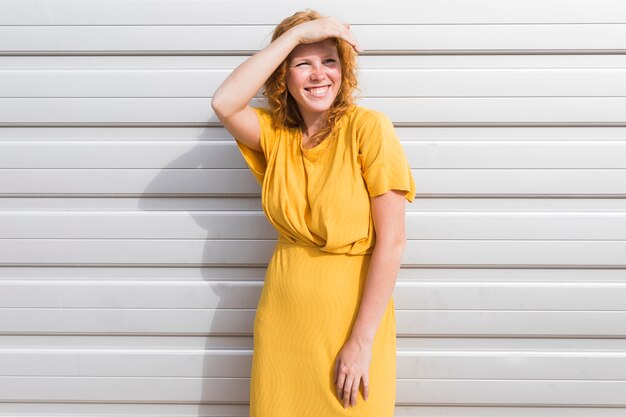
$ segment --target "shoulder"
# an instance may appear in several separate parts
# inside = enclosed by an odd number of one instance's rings
[[[259,121],[261,130],[264,135],[271,137],[281,134],[284,128],[280,127],[273,116],[273,111],[266,107],[251,107],[257,115]]]
[[[271,123],[272,119],[271,111],[268,108],[264,107],[252,107],[252,108],[255,112],[259,118],[261,122],[264,122]]]
[[[394,127],[392,121],[384,112],[369,108],[360,106],[355,106],[348,115],[348,122],[351,126],[351,130],[355,133],[359,141],[359,142],[366,138],[370,138],[373,136],[385,136],[394,133]]]
[[[274,115],[272,110],[266,107],[251,107],[257,113],[261,127],[264,130],[270,131],[277,135],[284,134],[293,134],[293,129],[283,126],[275,119]]]
[[[355,126],[359,133],[364,130],[368,131],[379,128],[392,126],[392,122],[385,112],[357,105],[349,114],[349,119]]]
[[[370,108],[356,105],[353,111],[356,116],[362,118],[366,119],[387,118],[387,116],[384,112]]]

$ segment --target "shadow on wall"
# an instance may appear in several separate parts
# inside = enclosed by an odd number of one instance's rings
[[[160,135],[169,130],[168,142],[156,143],[157,149],[170,146],[181,149],[182,153],[165,164],[158,164],[159,171],[147,186],[138,203],[139,209],[149,212],[185,211],[193,222],[180,230],[169,229],[169,225],[187,225],[187,221],[163,222],[164,227],[156,238],[165,243],[162,262],[153,267],[173,268],[173,274],[181,268],[188,268],[192,271],[181,278],[190,280],[188,290],[174,291],[172,295],[187,294],[190,298],[172,301],[176,308],[192,310],[179,316],[189,318],[188,323],[181,323],[181,329],[167,334],[172,337],[193,337],[198,340],[193,345],[196,353],[190,353],[192,366],[171,377],[201,377],[197,392],[187,393],[192,405],[197,401],[198,415],[207,415],[216,412],[215,403],[228,403],[229,414],[247,416],[249,400],[249,381],[252,359],[253,337],[253,323],[267,265],[271,257],[277,234],[265,217],[260,202],[260,188],[243,160],[232,137],[213,116],[208,127],[159,128]],[[176,151],[169,150],[161,153],[170,155]],[[168,242],[172,243],[172,251],[167,250]],[[180,143],[173,143],[171,139],[180,139]]]

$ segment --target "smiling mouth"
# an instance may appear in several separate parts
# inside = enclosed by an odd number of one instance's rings
[[[330,84],[325,86],[315,87],[304,88],[308,93],[316,97],[324,97],[330,88]]]

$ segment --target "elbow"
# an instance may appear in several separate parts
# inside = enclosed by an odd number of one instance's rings
[[[211,107],[218,118],[223,121],[225,117],[228,117],[229,113],[228,107],[232,107],[228,99],[228,95],[225,95],[223,91],[223,86],[219,86],[215,91],[211,99]]]
[[[211,106],[215,114],[218,118],[222,122],[241,110],[234,107],[232,103],[227,102],[221,95],[216,94],[211,100]]]
[[[395,241],[394,247],[399,257],[402,257],[405,251],[407,244],[407,240],[403,235],[402,237],[398,237]]]
[[[407,245],[407,242],[406,235],[403,235],[397,239],[397,244],[401,249],[403,252]]]
[[[404,230],[401,230],[396,233],[392,234],[391,238],[394,243],[394,245],[403,248],[405,247],[407,243],[407,239],[406,234]]]
[[[223,116],[222,106],[220,102],[220,100],[218,96],[214,96],[211,100],[211,107],[218,118],[221,120]]]
[[[395,234],[391,235],[378,237],[377,235],[376,242],[376,246],[386,246],[392,248],[401,252],[406,248],[407,243],[407,239],[405,234]]]

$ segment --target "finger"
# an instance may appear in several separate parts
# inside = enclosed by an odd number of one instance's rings
[[[346,374],[340,370],[338,378],[337,387],[337,397],[341,399],[342,397],[344,385],[345,384]]]
[[[363,397],[366,402],[369,397],[369,383],[368,376],[366,375],[364,375],[363,380]]]
[[[356,38],[352,32],[347,32],[341,36],[344,40],[350,44],[357,53],[362,51],[362,49],[359,44]]]
[[[350,398],[350,402],[353,407],[356,406],[357,397],[359,389],[360,383],[361,378],[358,377],[354,379],[354,381],[351,392]]]
[[[343,394],[342,399],[344,407],[345,408],[346,408],[350,399],[351,391],[352,391],[353,379],[348,378],[346,382],[343,389]]]
[[[333,382],[336,386],[338,377],[339,362],[340,361],[336,360],[335,363],[333,374]]]
[[[362,52],[362,49],[357,41],[353,37],[346,35],[347,36],[342,35],[338,36],[338,37],[350,45],[357,53]]]

